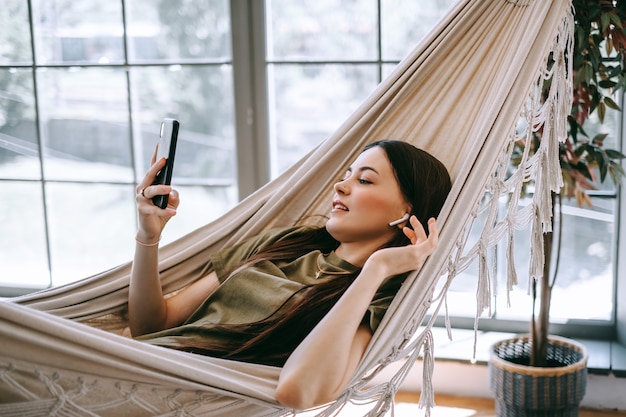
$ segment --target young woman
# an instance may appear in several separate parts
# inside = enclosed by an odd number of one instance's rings
[[[129,321],[133,336],[149,343],[208,355],[282,367],[276,393],[277,402],[289,407],[303,409],[331,401],[343,390],[351,378],[371,338],[390,302],[409,272],[419,269],[437,245],[438,233],[435,221],[451,187],[450,177],[444,165],[427,153],[403,141],[385,140],[369,144],[334,186],[334,197],[329,217],[324,227],[297,226],[268,232],[210,256],[211,272],[174,296],[164,299],[159,280],[157,242],[166,223],[176,212],[179,202],[178,193],[169,186],[151,185],[157,172],[164,166],[165,160],[155,161],[137,188],[139,226],[129,294]],[[169,193],[168,208],[160,209],[151,202],[152,197]]]

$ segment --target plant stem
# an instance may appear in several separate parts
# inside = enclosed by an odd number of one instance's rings
[[[539,290],[540,294],[539,313],[537,317],[535,310],[535,305],[537,297],[537,283],[533,281],[533,306],[531,322],[531,351],[530,366],[542,367],[547,365],[547,353],[549,322],[549,316],[551,300],[552,287],[556,279],[556,273],[558,269],[558,265],[555,268],[555,274],[551,283],[550,280],[550,270],[552,259],[552,252],[554,241],[554,235],[552,231],[544,234],[543,238],[544,260],[543,271],[540,280]],[[554,219],[557,194],[553,192],[551,195],[552,199],[552,219]],[[561,225],[559,222],[559,233],[558,238],[560,242],[560,233]],[[560,256],[557,255],[556,261],[558,262]]]

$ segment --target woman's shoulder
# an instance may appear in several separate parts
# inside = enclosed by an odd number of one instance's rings
[[[278,246],[292,246],[292,244],[306,240],[307,233],[320,229],[308,226],[294,225],[296,226],[278,227],[270,228],[231,246],[223,248],[211,256],[211,260],[214,268],[220,280],[224,279],[232,269],[259,253]]]

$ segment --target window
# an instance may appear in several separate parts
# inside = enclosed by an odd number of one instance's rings
[[[182,192],[179,214],[167,227],[162,240],[167,243],[218,217],[265,181],[275,177],[331,134],[456,1],[452,0],[323,0],[304,3],[285,0],[223,0],[178,2],[131,0],[109,2],[58,0],[7,0],[0,12],[0,81],[0,184],[6,198],[0,200],[0,295],[6,296],[70,282],[126,262],[132,255],[136,226],[134,192],[148,165],[162,117],[175,117],[182,122],[173,184]],[[580,294],[595,294],[589,302],[553,305],[553,321],[597,325],[605,335],[615,319],[617,191],[611,185],[594,193],[594,207],[581,209],[568,200],[563,207],[565,225],[576,221],[578,237],[565,236],[558,291],[568,295],[554,299],[573,300]],[[494,303],[493,319],[482,318],[481,327],[525,331],[529,303],[522,267],[510,309],[501,293]],[[470,270],[455,280],[448,303],[454,324],[473,327],[476,273]],[[614,113],[598,130],[608,131],[619,149],[621,114]],[[522,265],[529,237],[519,234],[517,265]],[[500,266],[505,255],[494,253]]]
[[[307,4],[285,0],[266,0],[266,57],[271,147],[273,158],[272,171],[273,177],[290,166],[337,129],[375,87],[435,24],[454,2],[450,0],[410,1],[390,1],[356,0],[348,2],[326,0]]]
[[[0,227],[0,286],[38,288],[60,285],[105,270],[128,260],[133,251],[133,237],[136,229],[134,199],[136,183],[141,180],[153,152],[162,117],[180,118],[181,126],[176,163],[176,184],[185,198],[179,217],[165,232],[164,241],[170,241],[218,216],[237,202],[237,192],[233,81],[229,3],[225,0],[206,2],[156,2],[141,0],[114,2],[55,0],[9,0],[0,14],[4,29],[0,35],[1,50],[0,65],[0,182],[9,197],[0,203],[3,218]]]

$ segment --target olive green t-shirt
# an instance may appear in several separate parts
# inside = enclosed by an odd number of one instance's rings
[[[298,291],[304,288],[340,275],[359,271],[359,268],[340,258],[333,252],[324,254],[317,250],[308,253],[292,261],[262,261],[254,265],[243,268],[229,275],[229,272],[260,250],[277,241],[301,234],[305,227],[293,227],[284,229],[273,229],[216,253],[211,256],[212,265],[220,282],[219,286],[182,325],[136,338],[155,345],[175,348],[197,344],[201,344],[203,340],[218,340],[226,343],[236,337],[217,325],[254,323],[267,318],[275,313]],[[363,318],[363,322],[374,332],[378,326],[393,297],[397,292],[407,275],[403,274],[386,280],[376,294]],[[254,362],[281,366],[291,353],[277,345],[270,355],[265,355]]]

